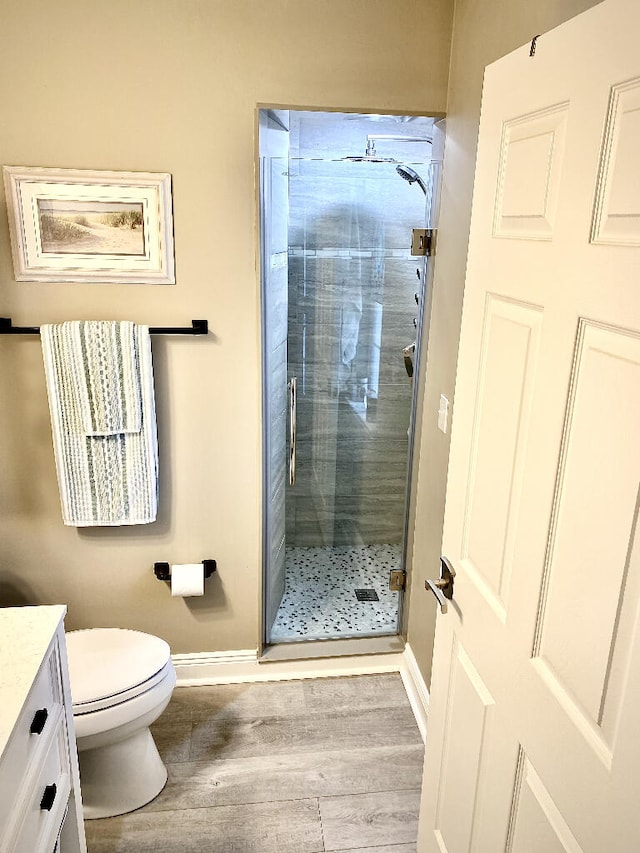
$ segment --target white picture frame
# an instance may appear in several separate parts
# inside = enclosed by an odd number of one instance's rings
[[[104,171],[5,166],[3,173],[15,277],[17,281],[62,282],[175,284],[175,274],[171,184],[171,175],[166,173]]]

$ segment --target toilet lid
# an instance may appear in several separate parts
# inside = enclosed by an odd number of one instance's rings
[[[100,628],[67,632],[66,639],[72,700],[74,707],[92,703],[127,692],[151,679],[164,668],[170,658],[170,648],[164,640],[145,633],[126,629]]]

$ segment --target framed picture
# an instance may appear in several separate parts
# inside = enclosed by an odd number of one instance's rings
[[[138,283],[175,284],[171,183],[171,175],[162,173],[126,172],[35,168],[4,166],[4,179],[15,276],[17,281]]]

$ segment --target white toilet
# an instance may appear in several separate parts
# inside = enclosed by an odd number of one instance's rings
[[[158,795],[166,783],[167,772],[148,728],[166,708],[177,680],[168,645],[163,639],[141,632],[111,627],[68,632],[66,637],[74,721],[79,757],[84,816],[88,819],[108,817],[126,813],[141,807]]]

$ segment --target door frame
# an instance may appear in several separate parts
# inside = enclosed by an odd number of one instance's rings
[[[258,659],[274,659],[281,660],[376,653],[396,653],[404,649],[409,609],[408,604],[412,566],[410,557],[413,550],[414,514],[418,480],[416,443],[419,447],[424,391],[424,374],[431,314],[435,259],[423,262],[421,279],[418,290],[420,296],[417,311],[416,344],[410,417],[410,428],[404,504],[404,525],[401,557],[405,575],[405,588],[399,598],[396,634],[370,637],[336,638],[272,644],[267,641],[267,632],[268,510],[270,498],[267,493],[269,481],[266,468],[269,456],[265,386],[267,368],[264,275],[266,261],[263,220],[263,203],[264,191],[260,139],[260,115],[270,111],[306,111],[388,115],[392,113],[418,117],[427,116],[440,124],[438,151],[434,145],[430,167],[436,172],[431,182],[431,199],[425,198],[425,205],[430,201],[429,209],[425,209],[425,227],[437,229],[442,180],[442,163],[446,133],[444,113],[435,111],[426,112],[346,109],[332,110],[325,107],[261,104],[256,105],[255,122],[256,203],[257,218],[256,259],[260,307],[261,405],[262,414],[261,515],[262,523],[261,546],[261,581],[259,587],[259,616]]]

